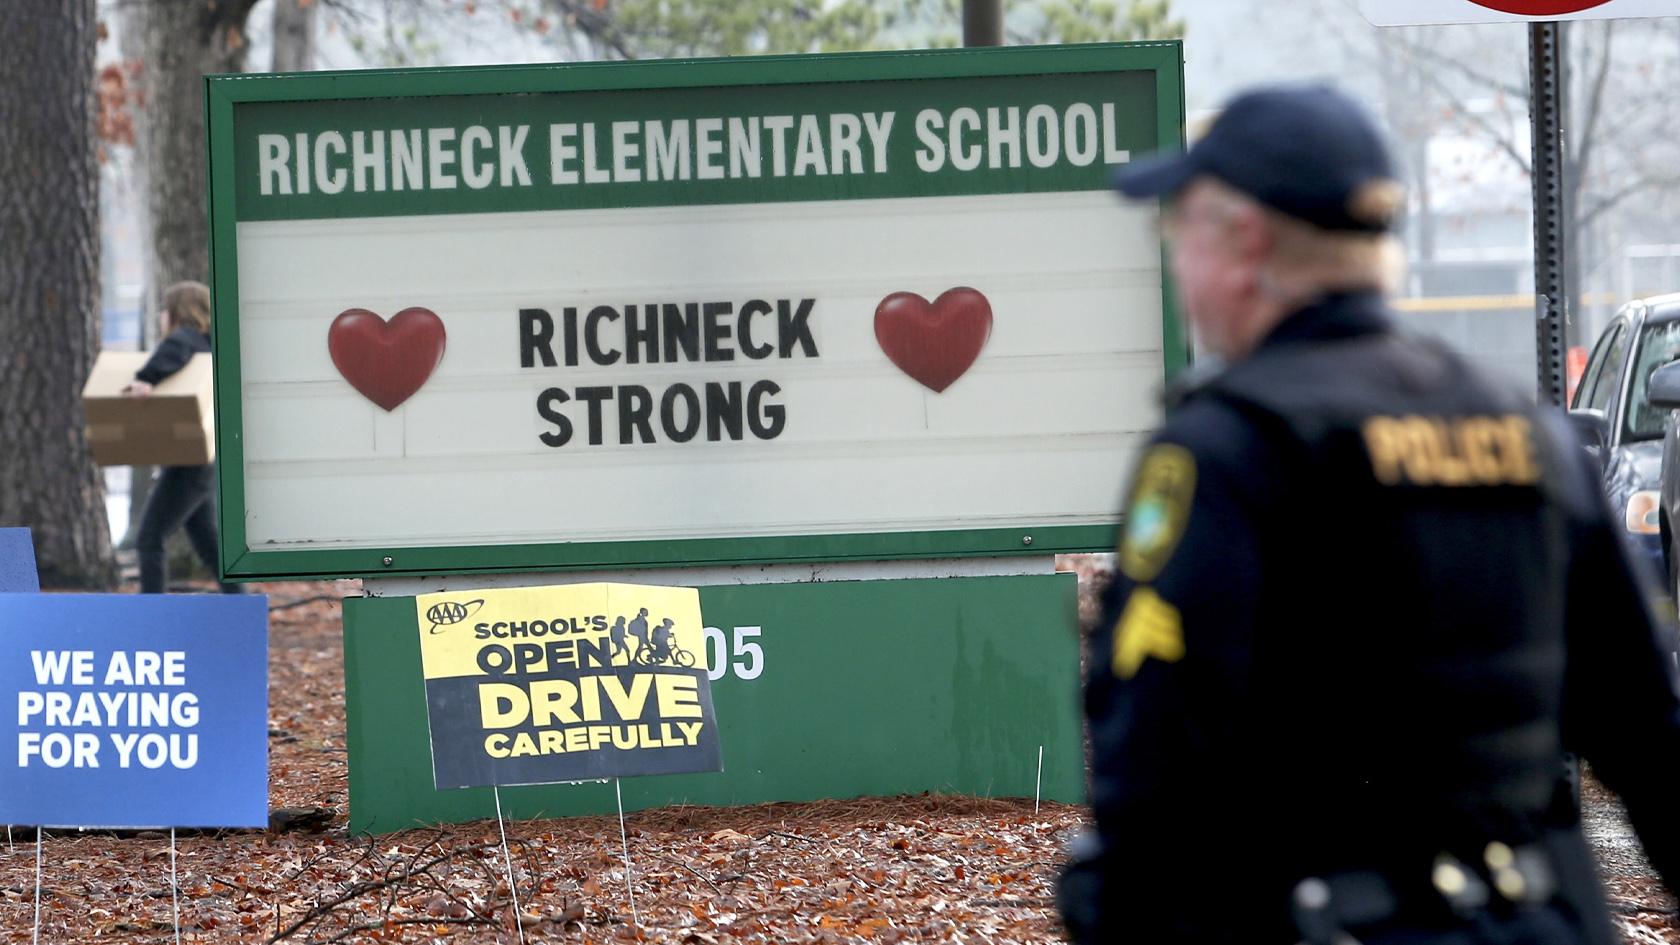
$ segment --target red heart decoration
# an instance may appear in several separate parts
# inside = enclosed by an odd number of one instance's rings
[[[442,321],[433,311],[422,307],[411,307],[400,312],[388,322],[373,312],[357,308],[347,309],[336,317],[327,333],[331,358],[341,374],[354,388],[374,403],[388,411],[394,410],[421,388],[441,361],[445,350],[446,332]]]
[[[963,375],[977,359],[989,336],[992,325],[991,307],[985,296],[974,288],[958,287],[947,290],[931,303],[917,293],[895,291],[879,303],[874,317],[874,329],[880,347],[890,360],[909,376],[936,392],[942,392]]]

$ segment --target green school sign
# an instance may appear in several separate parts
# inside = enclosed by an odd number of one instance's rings
[[[1106,189],[1115,167],[1182,138],[1181,47],[1171,44],[208,78],[222,563],[230,578],[419,575],[1050,553],[1104,548],[1111,542],[1117,484],[1156,417],[1154,390],[1186,357],[1166,308],[1153,208],[1123,207]]]
[[[628,809],[687,804],[720,805],[933,792],[1078,802],[1085,794],[1082,733],[1077,704],[1079,655],[1074,575],[1065,573],[927,580],[893,580],[701,587],[699,592],[723,772],[627,778],[621,790]],[[344,602],[350,831],[384,833],[423,825],[494,817],[498,808],[489,788],[436,790],[414,597],[350,598]],[[509,817],[534,818],[611,813],[617,808],[613,784],[502,787],[500,807]]]

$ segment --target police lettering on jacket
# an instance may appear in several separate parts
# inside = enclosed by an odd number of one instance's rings
[[[1375,478],[1384,485],[1441,486],[1527,486],[1541,480],[1531,422],[1519,414],[1454,417],[1426,416],[1373,416],[1364,422],[1362,430]]]

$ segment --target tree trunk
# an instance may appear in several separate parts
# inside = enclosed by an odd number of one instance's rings
[[[314,44],[316,0],[274,0],[272,39],[273,48],[272,71],[279,72],[309,71],[314,69]]]
[[[79,396],[100,341],[98,170],[95,139],[96,0],[63,0],[53,3],[0,3],[0,182],[0,327],[0,405],[0,436],[9,459],[0,465],[0,524],[31,527],[42,585],[57,588],[109,589],[117,583],[105,508],[103,482],[84,439],[85,419]]]
[[[254,0],[221,0],[217,2],[183,2],[179,0],[149,0],[138,9],[144,55],[143,80],[147,115],[142,132],[141,156],[147,167],[148,212],[151,225],[151,270],[159,291],[180,280],[209,281],[206,150],[203,75],[242,71],[247,48],[243,30]]]

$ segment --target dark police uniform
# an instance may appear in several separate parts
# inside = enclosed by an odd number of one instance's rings
[[[1521,397],[1487,381],[1441,346],[1395,333],[1378,294],[1331,295],[1286,318],[1248,357],[1184,394],[1140,459],[1091,657],[1086,696],[1094,757],[1092,796],[1099,847],[1065,876],[1060,900],[1071,932],[1084,942],[1340,942],[1616,942],[1563,772],[1564,752],[1579,751],[1625,800],[1653,862],[1671,882],[1679,870],[1680,716],[1666,654],[1581,450]]]
[[[1236,363],[1187,390],[1140,457],[1089,666],[1086,695],[1092,742],[1096,843],[1066,872],[1059,896],[1069,928],[1081,942],[1397,945],[1401,943],[1611,943],[1615,941],[1566,777],[1565,752],[1579,752],[1625,801],[1651,859],[1671,884],[1680,874],[1680,713],[1669,661],[1586,457],[1555,418],[1482,376],[1440,345],[1397,334],[1377,292],[1328,294],[1288,315]],[[1324,231],[1384,233],[1401,201],[1382,136],[1355,103],[1327,87],[1274,87],[1240,95],[1191,150],[1123,169],[1115,182],[1130,197],[1172,196],[1208,177]]]

